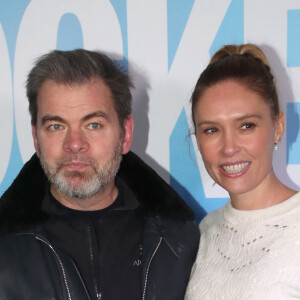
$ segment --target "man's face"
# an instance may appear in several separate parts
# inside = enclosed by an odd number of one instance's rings
[[[50,181],[55,192],[71,198],[87,199],[101,193],[110,185],[114,184],[114,179],[121,160],[121,155],[128,152],[131,144],[132,134],[132,118],[128,117],[124,123],[124,132],[121,131],[117,113],[114,108],[110,89],[97,77],[82,85],[72,85],[58,84],[51,80],[44,82],[38,94],[38,103],[37,124],[33,129],[34,145],[44,170]]]

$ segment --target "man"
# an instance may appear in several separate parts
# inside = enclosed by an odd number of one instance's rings
[[[130,78],[116,67],[108,57],[101,53],[84,50],[54,51],[40,58],[28,76],[27,85],[27,94],[32,123],[32,132],[36,153],[25,165],[11,186],[0,199],[0,228],[2,235],[0,243],[0,299],[130,299],[183,299],[191,268],[197,252],[199,237],[198,229],[193,222],[193,214],[175,192],[148,166],[130,151],[133,133],[133,120],[131,114]]]

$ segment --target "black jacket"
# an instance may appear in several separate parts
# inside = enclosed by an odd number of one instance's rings
[[[68,255],[49,242],[44,226],[49,219],[49,214],[42,209],[43,201],[47,179],[40,166],[38,158],[35,154],[25,165],[11,186],[3,195],[0,202],[0,233],[2,237],[0,241],[0,299],[28,299],[32,300],[53,299],[90,299],[76,266]],[[164,300],[173,299],[183,299],[191,268],[197,252],[199,240],[199,231],[193,220],[193,214],[181,198],[155,172],[133,153],[124,155],[118,175],[139,201],[144,217],[143,239],[142,244],[143,248],[142,269],[143,294],[142,299]],[[125,294],[123,299],[127,299]]]

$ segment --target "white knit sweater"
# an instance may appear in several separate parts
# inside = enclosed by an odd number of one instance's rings
[[[193,267],[190,280],[185,298],[186,300],[213,299],[273,299],[300,299],[300,192],[282,203],[264,209],[248,211],[235,210],[229,202],[222,208],[207,215],[200,224],[201,238],[197,259]]]

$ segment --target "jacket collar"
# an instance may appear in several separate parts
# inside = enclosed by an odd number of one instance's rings
[[[117,174],[133,193],[138,200],[144,214],[148,217],[153,217],[159,220],[163,219],[172,220],[193,220],[194,216],[192,212],[185,203],[173,189],[159,177],[157,173],[132,152],[130,152],[123,156],[120,168]],[[12,184],[0,199],[0,232],[14,231],[35,226],[47,220],[49,214],[42,211],[42,206],[48,181],[40,165],[38,157],[35,153],[30,160],[26,163]]]

